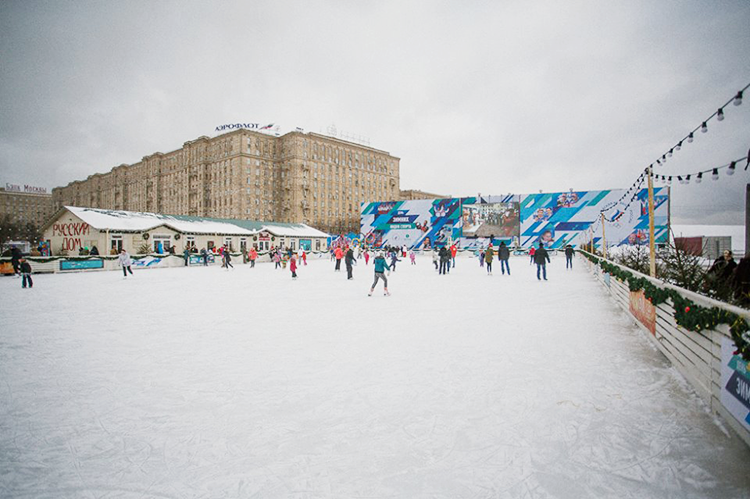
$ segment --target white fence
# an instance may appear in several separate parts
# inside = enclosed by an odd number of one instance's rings
[[[603,271],[600,266],[584,258],[595,277],[610,294],[617,304],[623,308],[643,330],[645,334],[691,384],[708,405],[713,413],[719,414],[746,443],[750,446],[750,432],[747,424],[738,420],[737,409],[741,409],[727,392],[727,361],[726,344],[731,338],[729,326],[721,324],[714,330],[691,331],[679,326],[675,321],[673,308],[670,300],[655,307],[654,322],[643,318],[643,314],[638,308],[638,297],[636,293],[631,293],[627,281],[621,281]],[[670,288],[703,307],[714,307],[723,308],[750,320],[750,311],[723,303],[675,286],[651,278],[626,267],[617,265],[635,276],[649,279],[651,283],[660,288]],[[741,363],[740,369],[747,374],[747,364]],[[725,344],[724,358],[722,358],[722,343]],[[609,264],[618,265],[609,260]]]

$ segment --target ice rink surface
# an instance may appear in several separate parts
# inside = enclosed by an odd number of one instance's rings
[[[539,282],[525,258],[511,258],[512,276],[488,276],[475,259],[461,258],[449,276],[438,276],[427,256],[412,267],[404,260],[389,278],[390,297],[383,297],[381,283],[372,298],[367,296],[374,270],[360,261],[350,282],[325,258],[300,267],[298,281],[267,263],[226,271],[216,267],[143,270],[124,280],[120,272],[97,272],[34,276],[34,290],[21,290],[20,278],[0,277],[0,498],[14,498],[707,498],[750,498],[750,449],[711,415],[686,382],[588,274],[580,257],[569,272],[559,256],[548,266],[549,282]]]

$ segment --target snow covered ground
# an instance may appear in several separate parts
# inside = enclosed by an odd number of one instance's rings
[[[217,267],[144,270],[125,280],[119,272],[36,275],[34,290],[22,290],[19,278],[0,277],[0,497],[17,498],[597,498],[733,498],[750,496],[750,449],[715,420],[685,382],[589,276],[579,258],[574,271],[565,271],[562,257],[553,257],[548,282],[538,282],[526,258],[511,258],[513,276],[487,275],[474,259],[461,258],[449,276],[438,276],[425,256],[413,267],[402,261],[390,278],[391,297],[365,295],[373,278],[372,265],[358,264],[351,282],[326,259],[301,267],[298,280],[268,264],[225,271]]]

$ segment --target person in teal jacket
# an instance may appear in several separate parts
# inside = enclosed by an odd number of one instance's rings
[[[390,268],[385,259],[382,252],[379,252],[374,261],[374,267],[375,279],[371,288],[367,296],[371,296],[379,280],[382,279],[384,283],[384,296],[390,296],[388,289],[387,279],[384,273],[386,269],[390,271]]]

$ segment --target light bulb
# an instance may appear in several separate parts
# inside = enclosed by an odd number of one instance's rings
[[[675,146],[675,150],[678,151],[680,150],[682,145],[682,141],[681,141]]]
[[[692,143],[694,139],[693,133],[691,132],[688,137],[688,139],[687,139],[689,143]]]
[[[689,184],[690,183],[691,175],[687,175],[685,180],[685,184]]]
[[[717,112],[717,120],[719,121],[723,121],[724,119],[724,114],[723,109],[719,108]]]
[[[672,177],[670,175],[668,178],[668,185],[671,185],[672,181]]]
[[[738,106],[742,104],[743,92],[741,91],[739,91],[735,97],[733,101],[733,105]]]
[[[677,176],[678,182],[681,184],[685,183],[684,182],[682,177],[681,176]]]
[[[726,173],[731,176],[732,175],[735,173],[735,168],[736,162],[732,162],[729,166],[727,171]]]
[[[706,133],[708,131],[707,127],[707,123],[705,122],[703,122],[700,129],[702,133]]]
[[[699,172],[695,180],[696,184],[700,184],[702,180],[702,172]]]
[[[672,157],[673,153],[673,149],[670,149],[667,155],[668,157]]]
[[[715,167],[712,172],[712,180],[718,180],[719,176],[717,167],[716,169]]]

